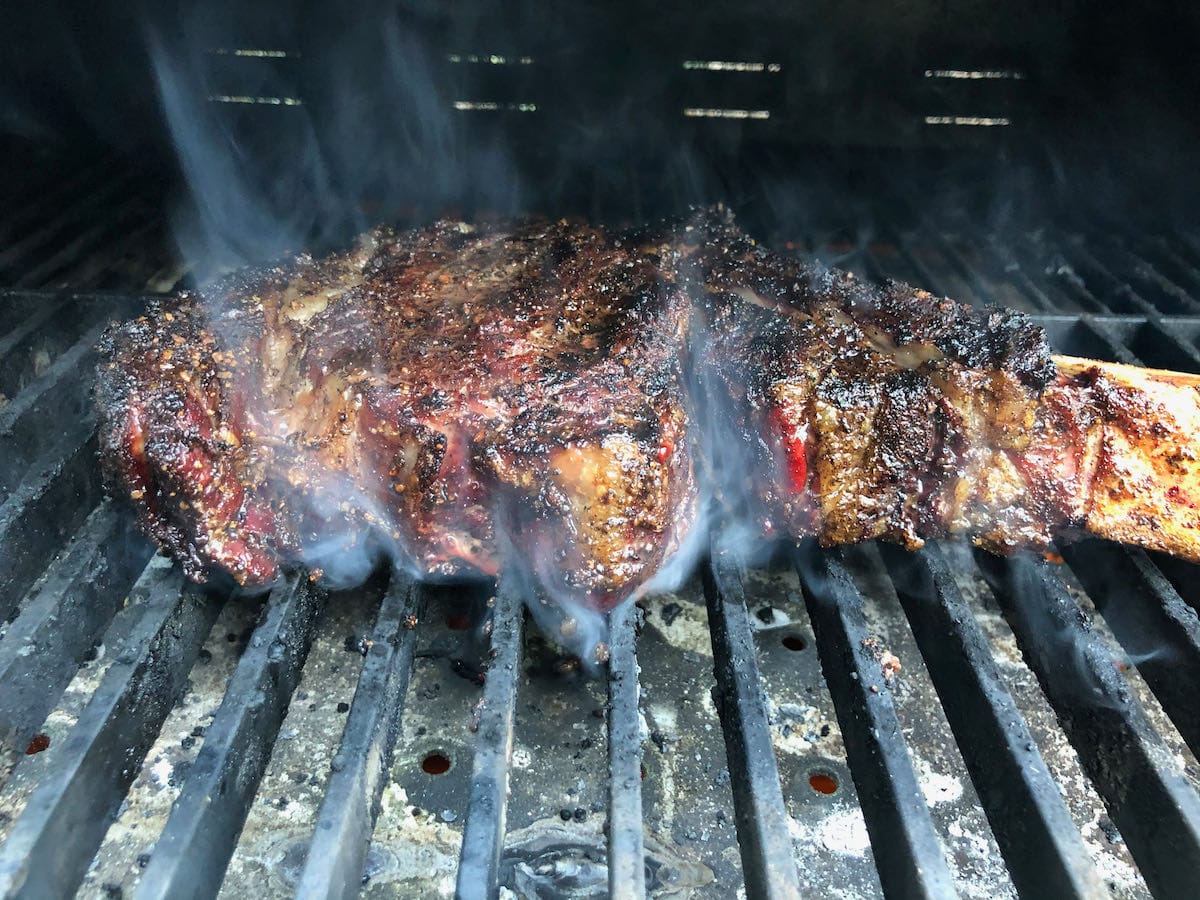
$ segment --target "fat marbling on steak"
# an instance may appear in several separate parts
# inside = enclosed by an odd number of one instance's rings
[[[568,222],[530,222],[473,228],[448,221],[408,233],[376,228],[350,252],[250,271],[168,302],[105,335],[97,391],[103,464],[114,491],[133,498],[146,530],[197,578],[215,564],[249,585],[270,582],[281,563],[330,538],[372,531],[427,574],[494,573],[509,559],[531,571],[550,594],[606,609],[644,585],[695,523],[701,494],[712,494],[767,534],[816,535],[827,545],[883,537],[915,547],[928,538],[961,533],[1002,552],[1088,531],[1198,558],[1200,475],[1192,437],[1200,423],[1196,391],[1170,374],[1088,363],[1060,372],[1041,332],[1016,312],[971,309],[904,285],[868,286],[843,273],[814,269],[758,246],[719,212],[655,229],[619,233]]]

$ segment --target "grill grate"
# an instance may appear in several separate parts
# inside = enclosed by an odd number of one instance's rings
[[[516,708],[524,617],[524,609],[520,594],[501,588],[495,598],[492,623],[492,665],[488,672],[476,727],[477,735],[474,763],[468,798],[469,811],[464,832],[456,892],[468,898],[489,895],[497,879],[504,838],[509,784],[509,766]]]
[[[54,172],[51,185],[32,198],[24,197],[24,184],[0,183],[0,196],[11,211],[0,223],[0,283],[14,287],[86,290],[105,289],[137,289],[148,284],[157,290],[170,290],[181,278],[184,269],[174,260],[169,228],[162,212],[162,196],[170,184],[164,177],[132,168],[123,162],[100,154],[77,166],[58,159],[54,165],[38,167]]]
[[[1101,884],[1051,776],[1012,697],[1005,686],[985,638],[953,580],[949,565],[937,548],[924,550],[919,563],[899,556],[892,547],[882,551],[907,616],[939,694],[946,699],[945,709],[971,777],[1006,860],[1022,861],[1010,867],[1015,886],[1024,894],[1044,890],[1056,896],[1094,896],[1102,893]],[[938,644],[948,639],[959,653],[942,653]],[[1004,748],[999,754],[990,748]]]
[[[642,809],[638,665],[636,657],[635,607],[626,606],[611,616],[610,654],[608,680],[609,698],[608,730],[609,762],[609,803],[608,886],[613,896],[636,896],[643,890],[644,850],[641,815]]]
[[[1141,861],[1141,870],[1152,892],[1162,897],[1187,893],[1198,869],[1196,834],[1200,821],[1200,806],[1195,791],[1169,763],[1169,752],[1136,700],[1132,698],[1110,653],[1081,623],[1076,603],[1044,566],[1024,560],[1002,564],[980,557],[980,566],[996,584],[996,595],[1061,722],[1135,858]],[[1096,692],[1090,703],[1081,701],[1077,675],[1058,663],[1069,654],[1076,656]]]
[[[136,772],[136,767],[176,699],[194,656],[215,615],[215,599],[197,596],[162,559],[151,563],[133,589],[141,615],[129,630],[122,649],[75,726],[72,741],[60,749],[51,768],[40,781],[0,852],[0,878],[6,896],[19,892],[26,896],[68,896],[80,882],[111,818]]]
[[[743,853],[743,866],[747,889],[759,896],[791,897],[799,893],[796,874],[788,863],[791,857],[787,812],[781,790],[777,766],[771,747],[767,709],[760,692],[760,681],[741,576],[736,564],[719,556],[704,568],[704,591],[707,598],[714,653],[714,670],[718,680],[718,709],[725,727],[726,746],[730,775],[733,782],[738,837]]]
[[[415,649],[414,625],[423,614],[424,604],[420,587],[397,575],[384,597],[371,639],[371,646],[338,753],[331,765],[332,772],[297,893],[307,897],[334,897],[351,893],[362,874],[375,813],[386,781],[401,718]]]
[[[928,807],[918,784],[892,701],[876,658],[872,655],[861,595],[854,586],[846,568],[834,554],[813,553],[807,546],[800,556],[805,599],[846,745],[847,759],[857,787],[884,891],[911,896],[937,897],[953,895],[953,882],[941,851]]]
[[[1130,549],[1087,542],[1065,550],[1066,566],[1024,557],[1007,562],[947,545],[909,554],[884,546],[830,553],[802,543],[759,570],[717,551],[687,589],[614,615],[604,682],[583,680],[524,623],[522,596],[511,586],[448,588],[416,585],[395,574],[330,598],[296,571],[264,599],[193,587],[131,532],[127,513],[100,500],[88,387],[98,329],[140,305],[137,295],[8,291],[0,308],[0,619],[0,785],[0,895],[52,896],[130,889],[138,897],[235,895],[264,872],[268,891],[337,897],[400,883],[410,892],[494,896],[500,883],[519,894],[576,884],[576,895],[702,894],[789,897],[837,883],[849,894],[915,894],[1185,895],[1200,870],[1200,801],[1196,796],[1200,642],[1195,567]],[[965,298],[988,296],[1032,311],[1060,352],[1200,372],[1200,240],[1188,235],[1119,238],[1065,233],[985,232],[960,219],[899,214],[865,240],[825,228],[791,241],[799,250],[875,278],[899,277]],[[272,818],[293,723],[316,741],[297,819]],[[257,610],[260,618],[230,649],[230,673],[215,697],[195,691],[227,626]],[[41,225],[64,265],[45,255],[15,283],[32,283],[79,260],[90,226],[64,243],[65,226]],[[357,686],[345,720],[327,740],[306,724],[305,708],[332,706],[334,686]],[[168,816],[150,815],[140,836],[128,824],[140,784],[158,779],[174,801]],[[350,620],[367,641],[360,668],[333,660],[331,630]],[[181,757],[167,729],[190,704],[211,709]],[[943,766],[962,797],[950,804],[931,801],[930,759]],[[900,676],[885,678],[875,649],[913,646]],[[427,854],[398,858],[391,840],[425,834]],[[489,644],[486,678],[479,679],[467,647]],[[452,771],[443,776],[419,770],[435,749]],[[455,858],[448,873],[434,850],[450,844]],[[477,607],[473,631],[449,620]],[[44,242],[29,225],[20,253]],[[987,869],[993,846],[1004,860]]]

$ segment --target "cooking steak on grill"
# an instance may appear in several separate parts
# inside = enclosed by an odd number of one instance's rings
[[[600,605],[613,602],[653,572],[696,516],[681,370],[690,299],[668,279],[657,252],[588,227],[562,223],[481,230],[443,222],[416,232],[372,231],[350,253],[241,274],[209,290],[168,303],[106,336],[99,385],[103,454],[111,480],[137,501],[151,535],[180,559],[193,578],[214,562],[249,584],[270,580],[283,557],[369,529],[392,543],[424,572],[449,576],[470,569],[495,574],[502,554],[517,554],[547,588]]]
[[[718,211],[679,225],[621,234],[565,222],[470,227],[452,222],[404,233],[377,228],[346,253],[247,272],[162,304],[105,335],[98,381],[102,458],[111,487],[136,502],[145,529],[198,579],[214,564],[248,584],[268,583],[288,558],[336,559],[338,549],[369,531],[426,574],[496,573],[505,559],[532,573],[550,594],[603,610],[635,592],[662,564],[697,520],[703,497],[765,534],[816,535],[827,544],[885,538],[918,547],[925,538],[964,533],[990,549],[1009,550],[1087,531],[1200,559],[1200,471],[1192,441],[1200,422],[1196,390],[1176,375],[1077,361],[1057,368],[1041,332],[1016,312],[974,310],[903,285],[868,286],[843,273],[813,269],[756,245]]]

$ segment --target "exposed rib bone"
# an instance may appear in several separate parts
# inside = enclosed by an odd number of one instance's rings
[[[1086,507],[1086,530],[1093,534],[1200,561],[1200,375],[1068,357],[1054,357],[1061,377],[1076,380],[1097,416],[1089,428],[1087,445],[1094,454],[1094,470]]]

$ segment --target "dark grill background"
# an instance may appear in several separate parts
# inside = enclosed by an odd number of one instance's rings
[[[360,588],[328,595],[296,571],[266,597],[189,585],[134,532],[128,508],[101,499],[89,391],[99,330],[196,276],[174,245],[185,178],[223,209],[246,188],[270,215],[288,212],[286,234],[255,235],[238,216],[229,216],[225,264],[290,239],[299,247],[338,243],[363,223],[534,212],[634,222],[720,199],[767,244],[874,278],[899,278],[969,302],[995,302],[1033,313],[1059,352],[1200,373],[1200,232],[1191,214],[1193,125],[1184,111],[1195,77],[1182,61],[1192,13],[1167,5],[1105,18],[1077,5],[914,4],[884,11],[846,6],[743,12],[532,6],[504,15],[408,5],[384,12],[439,92],[420,122],[446,126],[446,157],[429,156],[426,131],[398,157],[341,125],[366,122],[385,135],[405,124],[403,93],[362,94],[376,63],[346,64],[375,18],[209,8],[206,17],[97,9],[65,35],[54,14],[11,31],[23,52],[7,54],[0,227],[0,893],[40,896],[338,895],[485,895],[500,885],[520,896],[637,895],[644,880],[653,896],[927,895],[1188,896],[1199,874],[1200,583],[1194,566],[1096,542],[1067,548],[1063,564],[1029,556],[1004,562],[953,544],[910,555],[875,545],[836,552],[782,546],[750,568],[717,550],[685,588],[619,612],[598,679],[523,620],[523,599],[503,584],[421,587],[382,571]],[[146,25],[157,22],[167,54],[187,75],[184,109],[239,147],[231,184],[175,160],[144,53]],[[312,132],[335,189],[315,187],[301,151]],[[762,72],[686,66],[695,61],[762,63]],[[892,679],[880,667],[886,650],[904,666]],[[467,173],[443,182],[426,176],[457,164]],[[238,56],[235,49],[278,49],[284,57]],[[942,77],[972,70],[1022,77]]]

